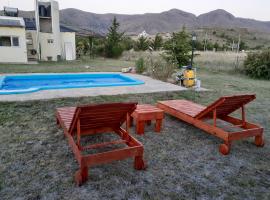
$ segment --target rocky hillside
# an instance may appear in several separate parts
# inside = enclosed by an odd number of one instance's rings
[[[107,14],[97,14],[71,8],[69,9],[60,10],[60,15],[61,23],[72,27],[76,30],[82,29],[105,35],[113,17],[116,16],[121,25],[121,29],[128,34],[137,34],[145,30],[150,34],[154,34],[162,32],[172,32],[178,30],[183,26],[190,28],[212,28],[216,27],[221,28],[245,28],[251,31],[270,33],[270,22],[265,22],[251,19],[239,18],[224,10],[219,9],[197,16],[191,13],[189,13],[176,9],[174,9],[160,13],[149,13],[137,15],[108,14]],[[33,12],[20,11],[20,16],[27,17],[34,16]]]
[[[182,11],[177,9],[173,9],[165,12],[159,13],[149,13],[138,15],[131,15],[109,14],[97,14],[83,11],[75,9],[65,9],[61,11],[61,22],[68,25],[78,27],[85,29],[89,29],[97,33],[103,34],[107,32],[107,29],[110,24],[112,17],[116,16],[119,21],[121,25],[122,30],[129,34],[137,34],[145,30],[147,33],[154,34],[161,32],[170,32],[178,30],[184,25],[189,28],[211,27],[230,28],[245,28],[252,31],[266,32],[270,32],[270,22],[265,22],[249,19],[235,17],[231,14],[224,10],[219,9],[197,16],[193,14]]]

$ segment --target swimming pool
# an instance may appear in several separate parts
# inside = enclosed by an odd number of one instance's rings
[[[43,74],[35,75],[37,74],[23,75],[16,75],[0,76],[0,95],[19,94],[36,92],[37,91],[44,90],[61,89],[76,88],[99,87],[125,86],[137,85],[144,84],[144,82],[140,80],[125,75],[113,73],[91,73],[87,74]]]

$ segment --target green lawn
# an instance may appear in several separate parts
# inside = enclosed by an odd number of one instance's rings
[[[67,62],[68,61],[54,62],[41,62],[38,64],[26,65],[28,64],[0,64],[0,74],[3,73],[54,73],[75,72],[101,72],[105,71],[108,72],[112,72],[121,71],[122,68],[130,67],[134,67],[134,62],[120,60],[112,59],[96,58],[94,59],[84,58],[82,59],[77,61],[73,61]]]
[[[270,81],[254,80],[238,74],[232,74],[221,72],[212,72],[207,70],[199,69],[198,74],[202,82],[202,86],[212,90],[210,92],[196,93],[192,91],[163,93],[73,98],[37,101],[6,103],[0,102],[0,199],[111,199],[270,199],[270,149],[269,145],[270,137],[270,130],[269,126],[270,120]],[[239,141],[233,144],[231,154],[227,156],[221,156],[218,151],[218,146],[222,141],[172,117],[166,116],[162,133],[158,135],[153,131],[153,127],[147,127],[145,136],[135,135],[133,127],[131,133],[145,145],[145,156],[148,166],[147,171],[135,171],[132,167],[132,159],[94,167],[89,170],[89,181],[80,188],[75,187],[73,181],[73,175],[78,167],[61,129],[58,129],[55,123],[55,111],[57,107],[94,103],[125,101],[136,101],[140,103],[146,103],[155,104],[158,100],[175,99],[188,99],[206,105],[223,95],[239,94],[237,93],[256,93],[258,98],[247,107],[248,120],[261,124],[265,129],[266,144],[264,148],[257,148],[251,139]],[[66,66],[59,66],[41,67],[35,71],[34,66],[20,71],[19,66],[14,69],[8,67],[7,73],[16,72],[43,72],[50,69],[54,72],[74,70],[80,69],[71,64]],[[113,61],[109,60],[103,61],[98,59],[91,64],[98,66],[100,64],[107,72],[109,63],[112,71],[117,71],[114,64],[124,65],[122,61]],[[94,136],[92,140],[99,141],[103,139],[111,139],[111,136]]]

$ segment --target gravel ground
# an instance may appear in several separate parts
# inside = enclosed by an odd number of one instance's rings
[[[11,103],[1,103],[0,112],[0,199],[99,199],[206,199],[270,199],[270,149],[268,144],[263,148],[257,148],[251,139],[235,142],[230,155],[226,156],[219,155],[218,146],[222,141],[174,118],[166,115],[162,132],[158,134],[153,131],[153,124],[147,128],[144,136],[134,135],[134,128],[131,129],[131,134],[144,144],[145,150],[145,157],[148,167],[146,171],[137,171],[133,169],[133,160],[129,159],[108,164],[96,166],[89,169],[89,180],[81,187],[76,187],[73,181],[73,175],[79,167],[70,149],[61,129],[56,128],[54,113],[56,107],[66,106],[96,102],[129,101],[135,101],[147,103],[152,103],[164,99],[189,98],[193,95],[189,92],[180,93],[165,93],[137,95],[107,96],[99,97]],[[112,139],[113,136],[105,135],[104,137],[98,136],[93,136],[93,141],[98,141]],[[206,99],[209,93],[199,95],[202,99]],[[269,133],[267,129],[266,134],[266,142],[269,141]]]

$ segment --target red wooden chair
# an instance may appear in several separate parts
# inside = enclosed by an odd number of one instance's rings
[[[224,140],[224,144],[220,144],[219,150],[222,154],[226,155],[229,153],[232,141],[241,139],[249,137],[255,137],[255,144],[258,146],[264,146],[263,132],[263,128],[258,125],[251,123],[246,121],[245,109],[245,105],[247,104],[257,97],[254,95],[240,95],[234,96],[222,97],[212,104],[207,107],[189,101],[183,100],[176,100],[162,101],[158,102],[157,107],[161,108],[167,113],[176,117],[199,128]],[[239,109],[243,110],[242,111],[242,120],[228,115]]]
[[[117,160],[121,160],[130,157],[134,157],[134,168],[138,170],[145,169],[145,166],[143,158],[143,145],[128,133],[129,122],[129,118],[131,114],[136,108],[137,103],[113,103],[111,104],[106,104],[92,105],[73,107],[58,108],[56,112],[57,123],[64,129],[64,133],[68,140],[69,144],[72,149],[76,159],[80,165],[80,169],[75,174],[75,180],[78,186],[80,185],[88,179],[88,167],[95,165],[111,162]],[[120,136],[121,139],[119,140],[84,146],[81,145],[81,138],[82,136],[100,133],[105,133],[112,132]],[[124,148],[93,154],[85,154],[84,151],[113,145],[118,144],[125,144]],[[120,126],[126,121],[126,128],[124,129]]]

